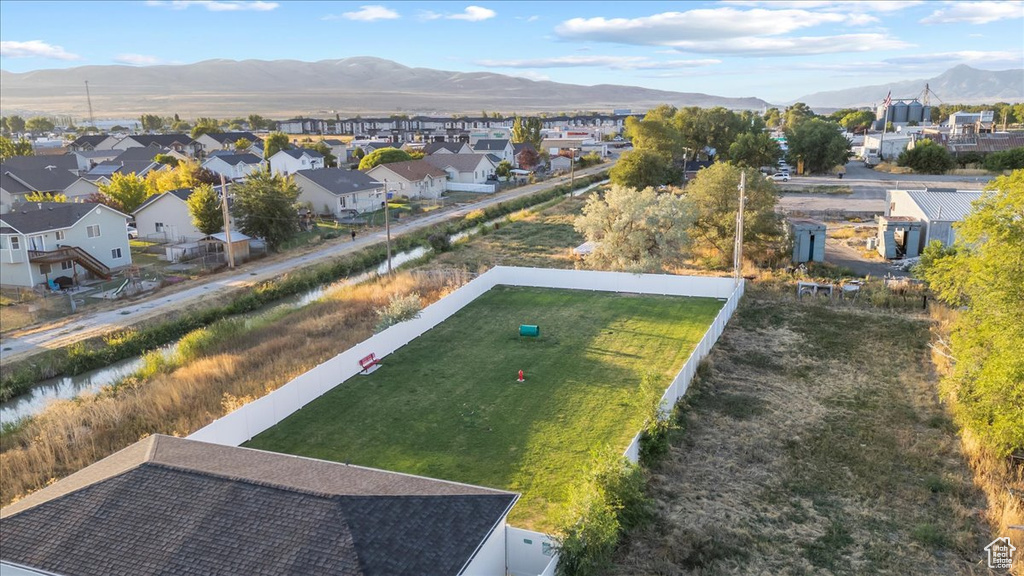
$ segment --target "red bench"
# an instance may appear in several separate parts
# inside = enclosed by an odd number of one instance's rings
[[[358,361],[361,367],[363,372],[368,374],[374,370],[379,366],[379,359],[375,355],[375,353],[372,353]]]

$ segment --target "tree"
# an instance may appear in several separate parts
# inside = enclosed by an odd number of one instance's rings
[[[767,181],[757,170],[750,168],[743,169],[727,163],[716,163],[698,172],[686,189],[686,196],[695,209],[694,221],[689,233],[695,249],[705,253],[715,264],[726,265],[732,262],[739,196],[740,171],[746,171],[746,182],[744,220],[744,251],[753,259],[765,258],[780,241],[782,228],[775,210],[777,199],[774,183]]]
[[[764,131],[758,134],[745,133],[738,136],[736,140],[729,148],[729,158],[738,165],[756,168],[764,166],[774,166],[782,155],[781,149],[777,141]]]
[[[990,154],[985,158],[983,164],[986,169],[992,171],[1017,170],[1024,169],[1024,147],[1019,147]]]
[[[194,139],[199,137],[204,134],[213,133],[219,133],[223,131],[218,120],[213,118],[199,117],[196,122],[190,133],[191,137]]]
[[[237,139],[233,144],[234,149],[238,152],[243,152],[249,149],[254,144],[245,137]]]
[[[8,135],[11,131],[8,122],[8,118],[4,116],[5,117],[0,117],[0,135]]]
[[[26,127],[26,123],[24,119],[17,115],[11,115],[7,120],[9,130],[13,134],[19,134],[24,132]]]
[[[49,132],[54,130],[55,126],[52,120],[46,117],[38,116],[29,119],[25,124],[25,128],[30,132]]]
[[[495,170],[495,175],[501,178],[508,178],[511,174],[512,164],[506,160],[502,160],[497,166]]]
[[[778,108],[773,107],[766,110],[763,117],[767,127],[772,128],[779,127],[782,122],[782,115]]]
[[[525,169],[531,169],[539,164],[540,160],[540,156],[533,148],[524,148],[517,157],[518,164]]]
[[[787,128],[788,158],[802,159],[805,172],[818,173],[828,172],[838,165],[845,165],[851,154],[851,143],[842,133],[839,126],[830,122],[817,118],[814,118],[800,122],[795,129]]]
[[[195,161],[188,160],[179,162],[171,169],[150,171],[146,176],[146,184],[152,194],[180,189],[193,188],[202,184],[219,184],[220,179],[218,175],[202,167]]]
[[[801,102],[797,102],[786,109],[785,116],[785,129],[788,131],[794,130],[807,121],[815,117],[814,113],[809,106]]]
[[[659,186],[674,181],[674,173],[670,159],[664,155],[655,151],[634,148],[634,150],[625,153],[611,169],[609,173],[612,183],[621,186],[639,189],[654,186]]]
[[[330,146],[321,140],[312,148],[320,153],[324,158],[325,167],[338,167],[338,158],[334,155]]]
[[[171,166],[172,168],[177,166],[180,162],[178,158],[169,154],[158,154],[154,156],[154,161],[160,164]]]
[[[974,211],[956,226],[957,238],[952,250],[943,249],[937,242],[928,246],[915,273],[923,277],[936,295],[949,305],[960,310],[953,321],[949,342],[949,353],[955,360],[950,374],[943,380],[943,392],[956,401],[950,404],[959,423],[981,441],[986,449],[1001,458],[1024,448],[1024,426],[1020,425],[1024,407],[1024,326],[1020,319],[1020,311],[1024,309],[1024,223],[1020,216],[1024,211],[1024,169],[990,182],[985,196],[974,204]]]
[[[912,168],[915,172],[933,174],[941,174],[954,168],[956,163],[946,148],[927,138],[916,143],[913,148],[909,148],[901,152],[897,160],[898,165]]]
[[[51,202],[64,203],[68,202],[68,198],[65,194],[61,193],[41,192],[35,191],[24,196],[24,200],[27,202]]]
[[[224,224],[222,207],[220,198],[211,185],[203,184],[195,187],[186,201],[193,225],[204,235],[210,235],[222,231]]]
[[[527,142],[531,144],[535,149],[539,149],[543,140],[542,136],[543,122],[540,117],[532,117],[524,118],[516,116],[513,122],[511,134],[513,143],[522,143]]]
[[[853,111],[840,118],[839,123],[847,130],[854,133],[867,131],[876,119],[875,113],[868,111]]]
[[[23,138],[17,141],[13,141],[0,135],[0,161],[16,156],[30,156],[34,155],[34,150],[31,142]]]
[[[233,192],[232,214],[240,230],[251,237],[263,238],[270,249],[276,250],[280,244],[294,235],[299,229],[298,217],[294,205],[300,192],[292,177],[262,172],[256,172],[247,177],[244,182],[235,186]]]
[[[130,213],[137,209],[152,193],[145,180],[132,173],[127,174],[113,173],[110,183],[99,186],[99,192],[111,201],[109,205],[125,213]]]
[[[359,163],[358,170],[368,170],[378,165],[411,160],[412,158],[408,152],[398,149],[389,147],[378,149],[365,156]]]
[[[587,257],[588,265],[605,269],[635,271],[659,271],[680,261],[688,245],[687,230],[693,221],[692,204],[684,197],[668,193],[660,194],[650,187],[639,190],[627,186],[613,185],[603,196],[594,195],[589,198],[580,216],[574,222],[574,228],[597,246]]]
[[[141,127],[145,131],[153,131],[160,130],[164,125],[164,119],[157,115],[149,114],[143,114],[140,118]]]
[[[264,141],[264,158],[268,160],[281,150],[288,149],[290,146],[290,139],[288,135],[282,132],[271,132]]]

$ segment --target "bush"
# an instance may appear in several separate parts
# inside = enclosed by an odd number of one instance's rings
[[[952,169],[956,166],[956,162],[945,147],[926,139],[917,143],[914,148],[905,150],[900,154],[897,160],[898,165],[912,168],[915,172],[933,174],[940,174]]]
[[[391,296],[387,305],[383,308],[377,310],[378,322],[375,327],[375,332],[380,332],[393,325],[418,317],[422,309],[421,299],[419,293],[412,293],[405,296],[400,296],[396,294]]]
[[[427,240],[431,248],[436,252],[440,253],[449,251],[452,247],[449,235],[442,232],[436,232],[428,236]]]
[[[983,165],[987,170],[994,171],[1015,170],[1024,169],[1024,146],[1012,149],[994,153],[985,158]]]

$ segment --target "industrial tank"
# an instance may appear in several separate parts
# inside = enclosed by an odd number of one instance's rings
[[[924,108],[922,104],[916,100],[913,100],[908,106],[908,122],[916,122],[920,124],[924,124]]]
[[[892,105],[893,111],[893,117],[892,122],[897,123],[904,123],[908,122],[908,105],[903,102],[897,102]]]

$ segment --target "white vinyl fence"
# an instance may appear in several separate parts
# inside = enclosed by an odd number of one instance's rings
[[[446,191],[459,191],[479,193],[494,193],[497,187],[493,184],[479,184],[455,182],[450,181],[446,183]]]

